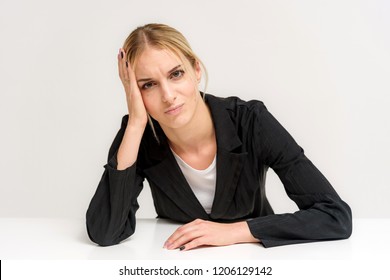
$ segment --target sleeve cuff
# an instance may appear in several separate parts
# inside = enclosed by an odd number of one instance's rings
[[[123,170],[118,170],[117,167],[118,163],[117,162],[117,152],[114,153],[114,154],[108,162],[104,167],[111,171],[114,171],[118,173],[124,173],[129,170],[134,168],[135,164],[136,166],[136,161],[134,164]]]

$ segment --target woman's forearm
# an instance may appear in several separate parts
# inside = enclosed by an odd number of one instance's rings
[[[140,144],[145,128],[145,127],[133,125],[129,122],[126,128],[122,141],[118,150],[117,157],[118,166],[117,164],[117,170],[123,170],[131,166],[136,162],[138,154]]]

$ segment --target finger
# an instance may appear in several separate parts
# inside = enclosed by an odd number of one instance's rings
[[[128,68],[126,66],[126,53],[122,48],[120,49],[121,55],[121,65],[124,81],[124,82],[129,83],[129,77]]]
[[[207,244],[207,240],[204,236],[194,239],[187,243],[182,245],[179,247],[180,251],[186,251],[206,245],[208,245],[210,244]]]
[[[192,222],[178,228],[167,241],[165,247],[165,248],[170,249],[174,249],[178,248],[184,244],[187,243],[196,238],[198,238],[204,235],[206,231],[205,230],[205,226],[207,222],[202,220],[196,220]]]
[[[117,56],[118,62],[118,71],[120,79],[123,81],[125,77],[124,78],[123,64],[123,60],[122,56],[124,56],[121,48],[120,48]]]
[[[182,239],[184,238],[185,234],[192,230],[186,225],[186,226],[179,227],[179,228],[175,230],[173,234],[167,239],[164,245],[164,248],[169,249],[175,249],[176,247],[181,245],[181,243],[178,241],[182,240],[182,243],[186,240]]]
[[[164,244],[164,248],[168,248],[172,244],[179,238],[187,232],[195,229],[193,227],[197,225],[203,220],[197,219],[193,221],[177,228],[172,235],[168,237],[168,238]]]
[[[138,87],[136,80],[135,73],[132,67],[128,61],[127,62],[127,57],[126,52],[122,49],[123,56],[122,61],[122,69],[124,74],[124,78],[126,85],[130,90],[133,89],[137,89],[133,87]]]
[[[197,239],[203,236],[203,233],[200,231],[196,229],[195,229],[184,234],[178,238],[170,244],[167,249],[171,250],[172,249],[177,249],[186,244],[190,242],[195,239]]]
[[[128,77],[130,85],[131,86],[136,86],[138,87],[135,75],[135,73],[131,65],[129,64],[131,63],[126,62],[127,64],[127,69]]]

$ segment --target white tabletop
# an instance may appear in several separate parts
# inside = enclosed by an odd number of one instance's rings
[[[344,240],[309,243],[269,248],[265,248],[259,244],[240,244],[222,247],[208,247],[188,251],[168,250],[162,248],[165,241],[169,236],[180,224],[160,219],[138,219],[135,234],[118,245],[106,247],[100,247],[90,241],[86,232],[85,221],[81,219],[21,218],[0,218],[0,259],[13,260],[31,259],[36,260],[84,260],[88,259],[101,260],[149,260],[153,259],[170,260],[181,260],[185,259],[194,260],[216,259],[225,260],[247,259],[256,260],[360,260],[376,258],[379,260],[390,259],[390,243],[388,239],[390,235],[390,219],[355,219],[353,233],[350,239]]]

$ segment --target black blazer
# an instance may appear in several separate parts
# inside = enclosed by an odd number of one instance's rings
[[[134,233],[136,223],[135,214],[138,208],[137,198],[142,189],[144,179],[148,179],[158,217],[167,218],[184,223],[189,222],[197,218],[221,222],[230,222],[246,220],[253,236],[261,240],[262,244],[266,247],[297,243],[348,238],[352,230],[351,209],[338,195],[326,179],[304,154],[303,150],[268,111],[262,102],[258,101],[245,102],[236,97],[220,98],[207,94],[206,102],[211,111],[217,137],[217,171],[216,190],[211,212],[207,214],[192,191],[180,169],[170,149],[166,137],[156,121],[155,127],[160,143],[156,141],[149,126],[145,130],[140,146],[137,162],[125,170],[117,170],[116,155],[124,134],[129,115],[123,117],[121,127],[111,146],[105,170],[87,211],[87,228],[90,239],[103,246],[117,244]],[[289,197],[296,203],[300,210],[294,213],[282,214],[274,214],[265,194],[265,180],[268,167],[272,168],[280,178]]]

